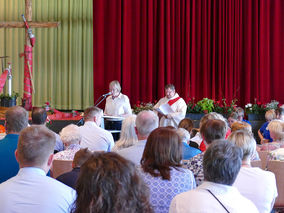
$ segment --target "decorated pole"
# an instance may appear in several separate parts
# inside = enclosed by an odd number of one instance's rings
[[[26,14],[25,20],[23,16],[23,18],[26,26],[25,32],[26,31],[25,43],[24,54],[24,86],[23,103],[23,107],[27,110],[31,110],[32,108],[32,87],[31,78],[30,74],[32,74],[33,68],[33,62],[32,49],[31,40],[29,35],[30,29],[27,23],[27,22],[32,20],[32,1],[30,0],[25,0],[25,16]]]

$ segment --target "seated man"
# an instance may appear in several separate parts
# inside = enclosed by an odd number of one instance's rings
[[[112,134],[109,132],[100,127],[101,121],[102,115],[103,117],[103,112],[100,108],[96,107],[88,107],[84,112],[84,119],[85,123],[84,125],[79,127],[82,136],[81,147],[83,148],[87,148],[91,151],[105,151],[110,152],[112,148],[114,145],[114,140]]]
[[[206,147],[209,147],[212,142],[217,139],[225,139],[225,136],[227,131],[227,127],[224,121],[218,120],[208,120],[207,122],[202,125],[200,131],[201,135],[204,140]],[[183,167],[187,168],[191,171],[193,172],[196,182],[197,187],[199,185],[203,182],[204,178],[203,168],[202,164],[204,155],[204,152],[195,156],[189,160],[185,161]]]
[[[80,168],[83,163],[93,154],[86,148],[84,149],[82,149],[76,152],[74,159],[72,163],[72,171],[65,173],[56,178],[59,181],[75,189],[75,185],[77,181],[80,172]]]
[[[0,185],[0,203],[1,213],[9,213],[11,212],[16,213],[29,212],[54,213],[52,212],[61,213],[65,213],[70,212],[71,207],[76,197],[76,191],[52,178],[46,176],[46,174],[50,168],[53,158],[53,151],[55,143],[55,137],[54,133],[45,127],[40,125],[41,126],[32,126],[25,129],[20,133],[18,145],[15,154],[16,158],[19,163],[20,167],[18,174],[14,177],[1,184]]]
[[[254,204],[249,200],[241,195],[237,189],[232,186],[239,172],[242,162],[242,150],[228,141],[224,140],[217,140],[210,145],[204,154],[203,163],[205,181],[200,186],[193,190],[182,193],[178,195],[172,200],[169,213],[185,213],[201,212],[205,213],[218,212],[238,212],[240,213],[245,212],[256,213],[258,211]]]
[[[18,140],[19,136],[19,134],[24,128],[28,126],[28,112],[23,108],[19,106],[15,106],[8,109],[5,114],[5,125],[6,133],[7,135],[1,140],[0,141],[0,183],[1,183],[16,175],[19,169],[19,166],[14,154],[17,147]]]
[[[159,113],[158,114],[160,118],[160,126],[163,127],[169,126],[173,126],[177,128],[181,120],[185,118],[186,110],[187,110],[187,106],[185,102],[175,91],[175,87],[173,84],[169,84],[165,86],[165,92],[166,96],[164,98],[160,99],[158,103],[154,106],[154,109],[156,109],[160,107],[160,106],[164,104],[168,104],[171,108],[173,112],[166,115]]]
[[[134,145],[127,148],[122,149],[116,152],[118,153],[118,154],[127,159],[133,162],[137,165],[140,165],[140,162],[143,154],[147,139],[150,134],[154,129],[158,128],[158,121],[159,123],[158,116],[152,111],[143,111],[138,114],[135,122],[136,126],[135,128],[137,135],[138,138],[138,142],[134,144]]]
[[[32,111],[32,124],[35,125],[46,125],[47,118],[47,114],[45,109],[40,107],[34,107]],[[54,153],[64,150],[63,143],[58,134],[54,132],[54,133],[56,137],[56,143],[54,149]]]

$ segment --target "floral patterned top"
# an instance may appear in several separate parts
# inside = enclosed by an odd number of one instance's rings
[[[182,168],[178,168],[178,170],[174,168],[171,169],[171,175],[170,173],[171,179],[169,180],[164,180],[160,177],[153,177],[150,173],[145,173],[139,165],[138,170],[145,182],[147,186],[148,185],[150,193],[150,202],[153,208],[155,213],[168,213],[170,204],[172,200],[176,195],[190,190],[196,188],[196,184],[193,175],[189,170]]]
[[[190,170],[193,173],[196,183],[197,186],[202,185],[200,184],[204,181],[203,164],[203,159],[204,153],[201,153],[188,160],[183,160],[183,167]]]
[[[74,157],[76,152],[80,150],[80,145],[78,144],[71,144],[66,150],[62,151],[59,152],[54,155],[54,160],[73,160]]]

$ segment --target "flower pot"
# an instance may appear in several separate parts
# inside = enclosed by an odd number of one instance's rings
[[[1,100],[1,106],[4,107],[9,107],[16,106],[16,97],[9,98],[5,97],[2,97]]]
[[[248,116],[248,120],[250,121],[257,120],[261,120],[265,121],[265,114],[255,114],[249,113]]]
[[[186,116],[186,118],[190,118],[192,120],[199,120],[206,114],[202,113],[187,113]]]

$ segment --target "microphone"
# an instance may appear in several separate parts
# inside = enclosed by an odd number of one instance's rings
[[[110,92],[108,93],[101,95],[105,97],[112,94],[111,92]]]

